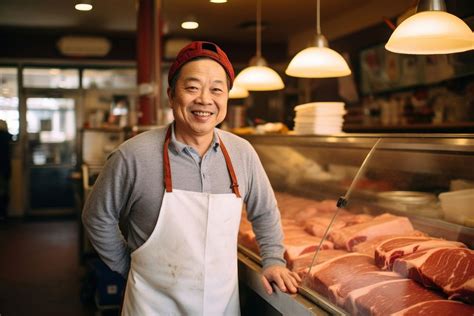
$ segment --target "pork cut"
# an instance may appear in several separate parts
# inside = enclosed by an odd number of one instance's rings
[[[417,283],[409,279],[403,279],[399,280],[393,280],[382,282],[355,290],[350,293],[347,298],[344,307],[351,315],[361,315],[384,316],[390,315],[419,303],[427,301],[441,300],[443,297],[434,291],[429,290],[421,286]]]
[[[464,243],[429,237],[403,236],[401,237],[394,237],[383,242],[378,245],[375,250],[375,263],[383,270],[391,270],[394,260],[405,255],[420,251],[443,247],[460,247],[465,248]]]
[[[352,250],[355,252],[362,253],[372,256],[375,256],[375,248],[380,244],[385,241],[395,237],[400,237],[405,236],[403,237],[412,236],[426,236],[426,234],[422,232],[415,230],[413,232],[403,235],[393,235],[395,234],[380,236],[360,243],[354,246]]]
[[[349,294],[357,289],[365,287],[387,281],[392,280],[398,280],[403,278],[398,274],[393,272],[379,271],[371,271],[371,272],[356,274],[349,279],[343,282],[335,284],[329,287],[329,296],[330,300],[340,306],[344,306],[346,300]]]
[[[284,256],[286,261],[294,261],[298,257],[302,255],[310,253],[314,253],[318,248],[321,241],[321,238],[309,235],[300,228],[300,232],[296,231],[292,233],[285,232],[283,243],[285,250]],[[321,249],[333,249],[333,246],[332,242],[326,240],[321,244]]]
[[[460,302],[449,300],[436,300],[432,301],[428,301],[416,304],[412,306],[397,312],[390,316],[410,316],[441,315],[472,316],[474,315],[474,306],[465,304]]]
[[[466,248],[438,248],[414,253],[395,260],[393,267],[393,271],[417,281],[427,287],[439,288],[448,295],[450,299],[455,299],[464,301],[470,304],[474,304],[474,251]]]
[[[313,253],[308,253],[297,257],[293,260],[287,260],[287,265],[289,269],[296,272],[303,269],[307,268],[311,265],[315,252],[311,252]],[[319,264],[334,258],[344,255],[348,254],[348,252],[343,250],[337,250],[329,249],[327,250],[320,250],[315,260],[314,265]]]
[[[306,232],[314,236],[321,237],[323,237],[325,232],[331,221],[331,217],[316,217],[307,220],[304,225],[304,228]],[[336,218],[333,223],[332,228],[332,229],[336,229],[341,228],[346,226],[346,222],[338,218]]]
[[[380,271],[375,265],[372,257],[366,255],[354,253],[349,253],[349,254],[337,257],[320,264],[312,267],[310,274],[308,274],[308,268],[299,272],[300,275],[303,279],[306,286],[326,297],[329,297],[330,293],[329,287],[342,283],[350,279],[357,274],[373,271]]]
[[[407,217],[399,217],[386,213],[376,217],[369,221],[363,223],[345,227],[338,229],[334,229],[329,235],[329,239],[334,242],[336,247],[352,251],[354,246],[362,242],[376,238],[380,236],[391,234],[396,234],[400,235],[412,233],[414,229],[411,223]]]
[[[304,221],[300,222],[308,233],[315,236],[322,237],[330,223],[334,214],[325,213],[321,213],[317,216],[309,218]],[[338,229],[344,227],[362,223],[369,221],[374,217],[366,214],[352,214],[345,211],[341,211],[334,220],[332,226],[331,230]]]

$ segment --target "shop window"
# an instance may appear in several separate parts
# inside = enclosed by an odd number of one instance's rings
[[[18,109],[19,105],[18,92],[17,80],[18,72],[16,68],[10,67],[0,67],[0,120],[3,120],[7,122],[9,133],[12,134],[14,139],[18,139],[19,129],[19,114]]]
[[[134,89],[136,86],[136,69],[85,69],[83,73],[83,87],[87,89],[91,89],[95,88],[102,89],[106,88],[119,89]]]
[[[71,89],[75,89],[79,88],[79,69],[70,69],[48,68],[25,68],[23,72],[23,86],[29,88],[48,88]]]

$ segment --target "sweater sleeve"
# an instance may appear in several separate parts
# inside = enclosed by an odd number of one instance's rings
[[[254,230],[262,259],[263,268],[273,265],[285,265],[286,261],[283,258],[284,249],[282,244],[283,236],[281,225],[280,214],[272,187],[258,156],[254,149],[250,145],[251,151],[249,166],[249,177],[248,190],[246,198],[248,220],[252,223],[253,230]]]
[[[130,253],[125,239],[119,227],[119,220],[121,212],[123,212],[126,205],[126,200],[131,191],[130,178],[125,159],[119,150],[113,153],[106,162],[98,178],[93,186],[92,190],[84,206],[82,217],[83,223],[88,236],[94,248],[101,258],[112,270],[117,272],[126,278],[130,265]]]

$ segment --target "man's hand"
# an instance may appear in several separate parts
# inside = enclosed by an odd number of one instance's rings
[[[270,295],[274,292],[270,283],[275,282],[278,287],[282,292],[291,293],[297,293],[297,288],[301,280],[300,276],[297,273],[289,271],[286,267],[277,265],[273,265],[266,268],[262,273],[262,282],[268,294]]]

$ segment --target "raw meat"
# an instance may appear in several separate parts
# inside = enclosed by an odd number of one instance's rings
[[[353,247],[353,251],[360,253],[363,253],[372,256],[376,255],[375,254],[375,250],[376,246],[385,241],[392,238],[397,237],[402,237],[402,235],[387,235],[383,236],[380,236],[364,242],[358,244]],[[411,233],[403,235],[404,237],[411,236],[427,236],[424,233],[416,230],[415,230]]]
[[[428,301],[416,304],[412,306],[397,312],[390,316],[427,316],[446,315],[469,316],[474,316],[474,306],[465,304],[460,302],[448,300],[437,300],[433,301]]]
[[[351,292],[348,296],[345,303],[345,309],[353,315],[359,315],[386,316],[425,301],[440,300],[444,298],[435,292],[424,288],[415,282],[409,279],[404,279],[400,280],[392,280],[383,282],[358,289]]]
[[[448,295],[450,299],[462,300],[470,304],[474,304],[474,251],[466,248],[438,248],[411,254],[395,260],[393,267],[393,271],[417,281],[427,287],[439,288]]]
[[[380,271],[375,265],[372,258],[366,255],[354,253],[350,253],[333,259],[312,267],[310,274],[308,276],[308,269],[302,270],[299,274],[304,279],[304,283],[310,288],[319,293],[329,298],[330,291],[329,288],[336,284],[342,283],[352,278],[358,274],[373,271]]]
[[[399,274],[392,272],[377,271],[373,272],[370,272],[353,275],[350,279],[344,282],[333,285],[329,288],[331,301],[336,303],[340,306],[344,306],[346,299],[351,292],[358,289],[386,281],[393,280],[401,279],[402,278]]]
[[[287,267],[293,271],[298,271],[309,267],[313,259],[315,251],[311,253],[308,253],[297,257],[291,261],[287,261]],[[348,254],[349,253],[343,250],[337,250],[330,249],[326,250],[320,250],[317,257],[314,264],[316,265],[337,257]]]
[[[259,255],[259,252],[258,245],[256,241],[256,237],[253,231],[251,223],[247,220],[246,215],[247,214],[243,213],[241,218],[241,222],[239,228],[238,239],[238,243]]]
[[[326,214],[322,213],[322,215],[308,219],[304,223],[305,230],[310,234],[316,236],[322,237],[324,234],[332,219],[332,214]],[[347,226],[358,224],[369,221],[374,217],[364,214],[352,214],[345,211],[341,211],[337,216],[334,221],[332,225],[331,230],[338,229]]]
[[[329,235],[329,239],[333,241],[336,247],[352,251],[354,246],[362,242],[376,238],[380,236],[391,234],[408,234],[413,232],[413,227],[408,218],[396,216],[386,213],[378,216],[367,222],[338,229],[333,230]]]
[[[293,262],[298,257],[305,254],[310,253],[314,253],[318,247],[321,241],[321,238],[309,235],[300,228],[302,232],[298,233],[297,232],[290,234],[285,233],[285,236],[283,242],[285,250],[284,257],[289,262]],[[321,249],[333,249],[333,244],[329,241],[325,240],[321,245]]]
[[[312,218],[306,221],[304,228],[306,232],[314,236],[322,237],[324,234],[331,221],[331,218],[325,217],[320,217],[318,218]],[[331,230],[341,228],[346,226],[346,222],[340,219],[336,218],[334,222],[333,223]]]
[[[378,245],[375,250],[375,263],[383,270],[391,270],[394,260],[400,257],[416,252],[443,247],[465,247],[464,243],[428,237],[410,237],[405,236],[401,237],[394,237],[383,242]]]

